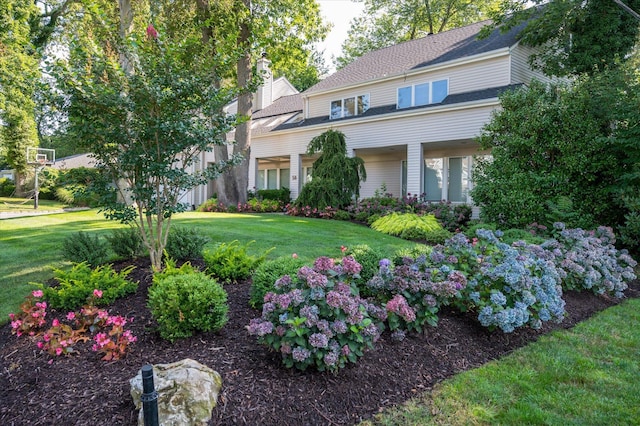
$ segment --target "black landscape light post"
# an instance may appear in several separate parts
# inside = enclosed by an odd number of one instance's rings
[[[146,365],[141,368],[143,387],[143,394],[141,395],[144,423],[145,426],[159,426],[158,411],[158,407],[157,402],[158,398],[158,394],[154,387],[153,373],[153,369],[152,365]]]

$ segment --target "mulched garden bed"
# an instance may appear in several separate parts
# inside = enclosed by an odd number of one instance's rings
[[[217,425],[239,424],[254,425],[349,425],[371,417],[384,408],[399,404],[458,372],[472,368],[502,356],[537,339],[541,335],[555,329],[567,328],[620,301],[604,296],[598,296],[585,292],[569,292],[565,294],[567,316],[561,324],[546,324],[542,331],[520,330],[507,335],[499,331],[491,333],[477,323],[472,316],[445,309],[441,312],[438,326],[420,335],[411,335],[402,342],[392,342],[387,332],[358,363],[335,374],[284,369],[278,354],[270,353],[246,332],[245,326],[260,313],[248,306],[250,282],[224,286],[229,296],[229,321],[220,333],[206,333],[170,344],[152,331],[154,325],[146,305],[146,296],[151,277],[148,261],[140,259],[129,277],[140,282],[138,292],[117,301],[109,309],[111,313],[136,318],[128,327],[138,338],[130,353],[121,361],[105,362],[86,345],[77,356],[58,358],[50,365],[48,355],[38,350],[33,341],[11,335],[10,325],[0,326],[0,425],[132,425],[137,423],[137,413],[129,393],[129,381],[144,364],[170,363],[186,358],[191,358],[218,371],[223,379],[222,393],[210,423]],[[628,298],[640,298],[640,283],[636,280],[625,293]],[[118,270],[130,262],[114,265]]]

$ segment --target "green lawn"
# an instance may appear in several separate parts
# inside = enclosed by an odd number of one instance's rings
[[[366,227],[344,222],[295,217],[278,214],[233,214],[188,212],[176,215],[173,224],[192,227],[211,238],[211,242],[205,249],[217,243],[237,240],[242,244],[256,240],[249,247],[250,254],[258,254],[275,247],[268,257],[289,256],[296,252],[301,259],[310,261],[319,256],[339,257],[341,244],[348,247],[358,244],[367,244],[389,254],[402,247],[411,247],[414,243],[381,234]],[[117,222],[107,221],[95,210],[0,220],[0,289],[2,296],[0,300],[0,324],[7,322],[9,313],[16,310],[23,299],[33,287],[28,284],[32,282],[42,282],[52,277],[52,269],[70,265],[61,257],[61,247],[65,238],[71,234],[81,231],[107,235],[112,229],[124,226]]]
[[[0,212],[34,212],[34,201],[31,199],[20,198],[0,197]],[[36,211],[43,212],[41,211],[60,210],[67,206],[59,201],[45,200],[40,199],[38,203],[39,207]]]
[[[569,330],[559,331],[541,337],[538,341],[507,356],[478,368],[461,373],[435,387],[433,391],[408,402],[401,407],[389,411],[362,425],[576,425],[640,425],[640,300],[634,299],[606,310]]]

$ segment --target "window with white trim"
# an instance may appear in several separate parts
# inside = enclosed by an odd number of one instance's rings
[[[409,86],[401,87],[397,89],[397,109],[400,109],[437,103],[441,102],[448,96],[448,79],[443,79]]]
[[[472,158],[469,156],[461,157],[429,158],[424,159],[424,187],[425,197],[427,201],[439,201],[444,200],[452,202],[470,202],[469,194],[472,186],[471,175],[471,168]]]
[[[276,169],[264,169],[258,171],[258,178],[256,187],[258,190],[263,189],[279,189],[283,187],[289,187],[290,172],[290,168],[280,168]]]
[[[364,114],[369,108],[369,94],[362,95],[331,101],[330,108],[330,119],[336,119],[358,115]]]

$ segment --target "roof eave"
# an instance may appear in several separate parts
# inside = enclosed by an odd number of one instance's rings
[[[302,92],[301,94],[304,100],[319,95],[324,95],[349,89],[354,89],[376,83],[379,83],[403,77],[408,77],[449,68],[452,67],[500,57],[510,55],[513,45],[474,55],[436,64],[422,67],[389,76],[381,77],[377,79],[368,80],[357,84],[345,85],[329,89],[315,91],[310,93]]]
[[[499,97],[493,97],[484,99],[458,103],[451,105],[444,105],[423,109],[419,109],[409,112],[400,110],[396,112],[369,117],[353,118],[346,121],[341,120],[339,121],[330,122],[328,127],[327,122],[297,128],[280,130],[274,130],[260,134],[255,136],[255,138],[267,137],[272,135],[276,132],[279,134],[304,132],[314,129],[332,127],[339,127],[346,125],[358,124],[376,121],[384,121],[396,119],[400,116],[403,118],[437,113],[452,112],[471,108],[488,107],[486,106],[494,107],[500,105],[500,101]]]

